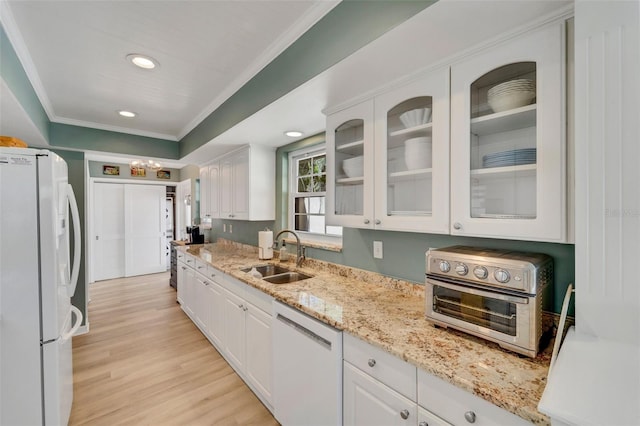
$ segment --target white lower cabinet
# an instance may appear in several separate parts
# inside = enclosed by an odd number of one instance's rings
[[[417,371],[415,367],[363,341],[345,333],[344,340],[343,414],[344,424],[348,426],[357,425],[417,425],[416,380]]]
[[[406,425],[417,425],[417,404],[355,367],[348,362],[344,362],[344,390],[343,411],[344,425],[377,425],[381,426]]]
[[[224,297],[223,308],[224,322],[222,354],[268,408],[272,410],[272,367],[271,322],[272,316],[269,314],[273,298],[231,277],[226,278],[223,291]]]
[[[272,411],[272,380],[271,305],[273,298],[248,286],[216,269],[187,254],[182,253],[178,267],[178,301],[185,312],[265,405],[268,409]]]

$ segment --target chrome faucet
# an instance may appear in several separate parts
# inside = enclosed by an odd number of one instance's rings
[[[297,242],[296,265],[298,267],[300,267],[305,259],[306,259],[305,254],[305,249],[302,245],[299,237],[295,231],[287,229],[283,229],[276,235],[275,240],[275,244],[273,244],[277,246],[277,241],[279,236],[287,232],[291,234],[295,237]]]

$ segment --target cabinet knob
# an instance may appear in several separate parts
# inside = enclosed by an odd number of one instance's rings
[[[376,360],[374,359],[369,359],[368,362],[369,367],[374,367],[376,364]]]
[[[370,222],[370,220],[368,219],[364,219],[364,224],[369,224]]]
[[[197,267],[197,269],[201,269],[204,267],[200,265],[200,266]]]
[[[454,229],[458,230],[462,229],[462,224],[458,222],[455,222],[453,225]]]
[[[421,421],[418,426],[429,426],[429,425],[427,421]]]
[[[237,306],[239,307],[237,308],[243,309],[243,305],[241,304]]]
[[[378,218],[376,221],[375,219],[375,224],[378,225],[382,224],[381,223],[381,222]]]
[[[410,414],[408,410],[406,409],[405,409],[400,412],[400,415],[403,420],[404,419],[408,419],[408,418]]]
[[[182,266],[181,268],[184,270],[186,270],[186,267]]]
[[[474,423],[476,419],[476,414],[472,411],[468,411],[463,414],[468,423]]]

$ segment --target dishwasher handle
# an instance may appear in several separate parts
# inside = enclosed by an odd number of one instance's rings
[[[330,341],[320,336],[307,328],[288,318],[279,313],[278,313],[276,318],[280,321],[285,324],[302,334],[315,341],[315,342],[329,350],[331,350],[332,344]]]

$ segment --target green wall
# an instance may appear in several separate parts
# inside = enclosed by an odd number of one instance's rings
[[[83,319],[82,326],[86,325],[87,317],[87,313],[85,309],[87,297],[86,290],[86,265],[87,261],[86,254],[86,230],[85,226],[86,222],[85,197],[85,157],[83,152],[73,151],[69,151],[56,149],[52,150],[59,155],[66,161],[68,168],[68,176],[69,182],[73,188],[76,197],[81,223],[82,244],[81,255],[81,263],[78,281],[75,294],[71,303],[83,312]]]

